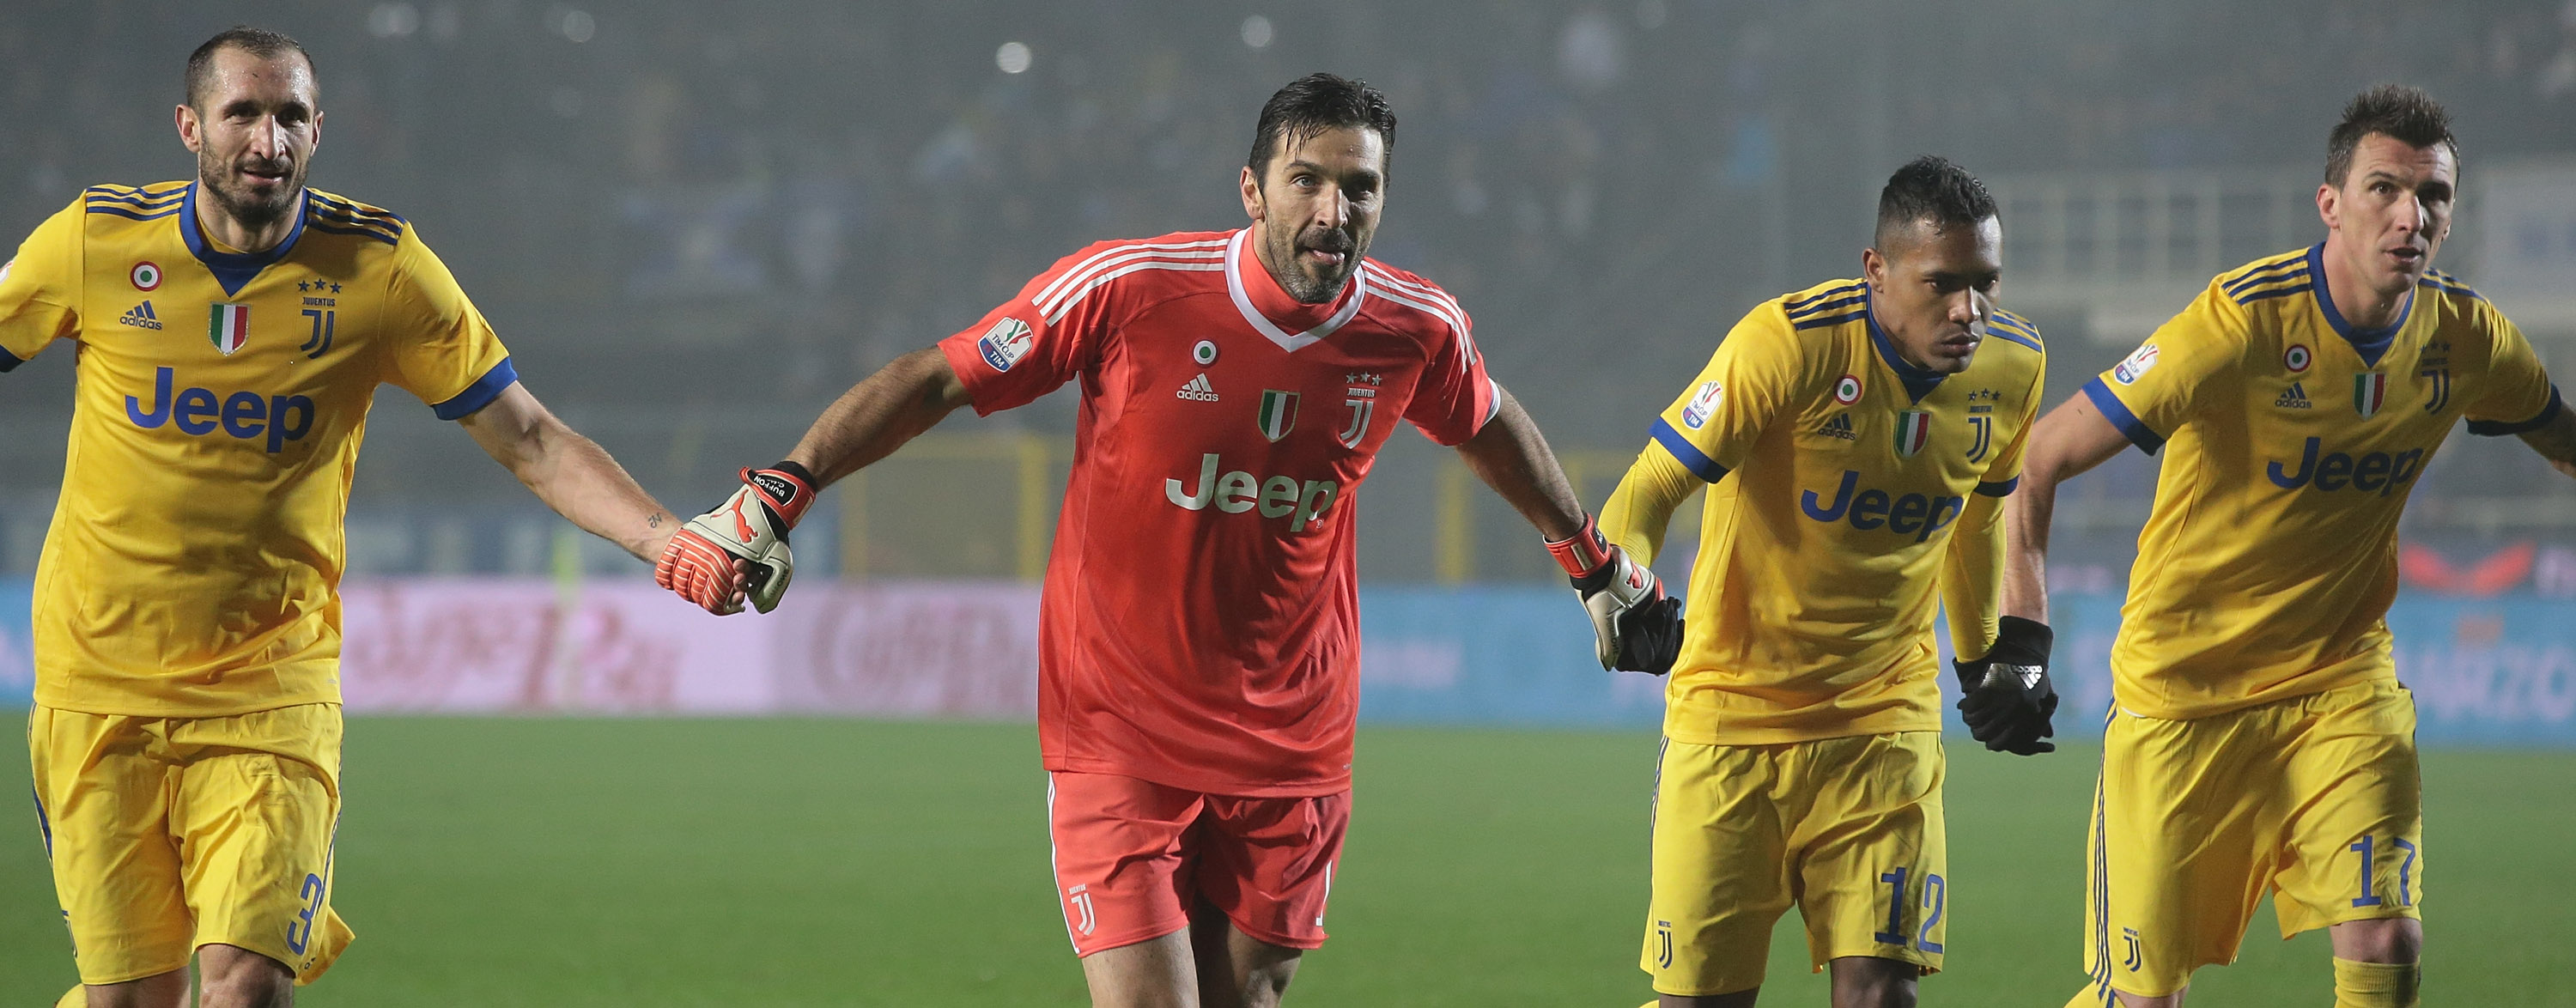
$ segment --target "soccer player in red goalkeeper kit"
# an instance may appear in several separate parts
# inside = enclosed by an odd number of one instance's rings
[[[1600,539],[1530,418],[1484,370],[1465,311],[1435,284],[1365,257],[1385,202],[1395,119],[1383,95],[1361,83],[1319,73],[1289,83],[1265,104],[1239,185],[1251,227],[1099,243],[1061,260],[967,330],[890,363],[828,408],[784,462],[744,473],[746,486],[723,506],[688,524],[659,564],[659,581],[712,610],[775,605],[791,571],[785,536],[819,487],[884,457],[962,404],[989,415],[1079,381],[1076,451],[1043,591],[1039,717],[1059,901],[1096,1005],[1275,1005],[1305,950],[1317,948],[1347,821],[1359,667],[1353,497],[1399,417],[1448,446],[1541,531],[1593,614],[1602,664],[1661,673],[1679,643],[1679,607],[1652,575]]]

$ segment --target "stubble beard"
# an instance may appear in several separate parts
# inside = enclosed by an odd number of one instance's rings
[[[1272,262],[1280,264],[1275,273],[1282,289],[1301,304],[1325,304],[1337,299],[1360,264],[1365,250],[1354,240],[1352,249],[1346,250],[1342,267],[1320,277],[1310,275],[1297,242],[1300,232],[1293,229],[1270,229],[1264,240],[1270,249]]]
[[[228,217],[250,231],[261,231],[284,219],[293,209],[303,190],[306,173],[305,167],[300,161],[294,164],[284,182],[275,189],[273,198],[262,198],[228,188],[225,181],[234,177],[234,164],[217,164],[210,155],[200,153],[199,173],[200,189],[213,197],[219,209]]]

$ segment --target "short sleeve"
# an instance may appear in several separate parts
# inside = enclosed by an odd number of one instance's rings
[[[1706,366],[1674,402],[1650,425],[1650,438],[1702,479],[1713,484],[1744,462],[1757,439],[1797,392],[1803,370],[1799,340],[1777,303],[1766,303],[1739,323],[1719,344]]]
[[[82,202],[76,199],[71,206],[47,219],[19,248],[14,258],[0,266],[0,373],[32,358],[56,339],[74,336],[80,328],[79,307],[84,264],[82,234],[85,212]]]
[[[2481,313],[2492,334],[2489,361],[2479,397],[2467,407],[2468,430],[2473,435],[2495,436],[2519,433],[2539,428],[2552,420],[2563,407],[2561,399],[2529,341],[2516,325],[2490,307]]]
[[[1433,441],[1446,447],[1461,444],[1478,433],[1499,407],[1500,398],[1473,339],[1471,319],[1443,292],[1433,299],[1446,318],[1446,336],[1438,343],[1418,380],[1404,416]]]
[[[2089,382],[2082,390],[2101,413],[2133,443],[2151,455],[2200,409],[2202,396],[2216,377],[2239,369],[2249,329],[2248,315],[2215,281],[2192,305],[2166,323],[2124,359]]]
[[[390,367],[385,379],[430,404],[439,419],[456,421],[481,409],[518,380],[506,348],[439,258],[420,241],[414,228],[406,228],[395,252],[387,299],[384,331],[390,344]]]
[[[1111,281],[1121,274],[1117,262],[1136,245],[1105,241],[1059,260],[972,326],[940,341],[938,346],[964,386],[978,415],[986,415],[1026,404],[1072,380],[1098,361],[1101,347],[1122,314],[1120,288]]]

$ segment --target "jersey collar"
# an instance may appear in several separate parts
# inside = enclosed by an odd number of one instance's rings
[[[1293,352],[1326,338],[1356,316],[1366,296],[1366,269],[1354,271],[1337,303],[1330,305],[1308,305],[1296,301],[1285,292],[1252,252],[1248,240],[1250,228],[1236,230],[1228,244],[1225,273],[1229,296],[1247,323],[1283,350]],[[1291,333],[1282,324],[1305,327],[1302,331]],[[1247,282],[1246,274],[1256,275],[1259,279]]]
[[[1914,366],[1902,359],[1889,338],[1877,323],[1868,285],[1864,280],[1862,291],[1864,307],[1869,309],[1866,316],[1866,326],[1873,344],[1883,362],[1897,375],[1908,394],[1910,403],[1917,403],[1937,387],[1945,376],[1940,373]]]
[[[2326,269],[2322,259],[2323,241],[2309,248],[2307,255],[2309,271],[2314,283],[2315,299],[2329,327],[2346,340],[2362,359],[2366,367],[2374,367],[2393,343],[2394,338],[2410,319],[2415,288],[2410,285],[2397,318],[2385,328],[2367,329],[2354,327],[2340,314],[2331,296]]]
[[[305,226],[310,199],[309,189],[298,197],[294,223],[288,235],[273,248],[256,253],[227,253],[215,250],[201,234],[196,212],[199,183],[191,182],[186,189],[179,226],[188,249],[222,285],[227,296],[232,296],[266,267],[284,258],[295,246]]]

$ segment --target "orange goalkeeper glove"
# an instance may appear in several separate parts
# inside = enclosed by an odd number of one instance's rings
[[[761,613],[774,610],[792,579],[793,563],[787,535],[809,506],[815,493],[813,476],[800,464],[783,461],[767,469],[741,469],[742,486],[723,504],[686,522],[672,538],[656,565],[656,583],[721,616],[743,608],[736,590],[743,592]],[[747,565],[747,575],[737,583],[737,564]]]

